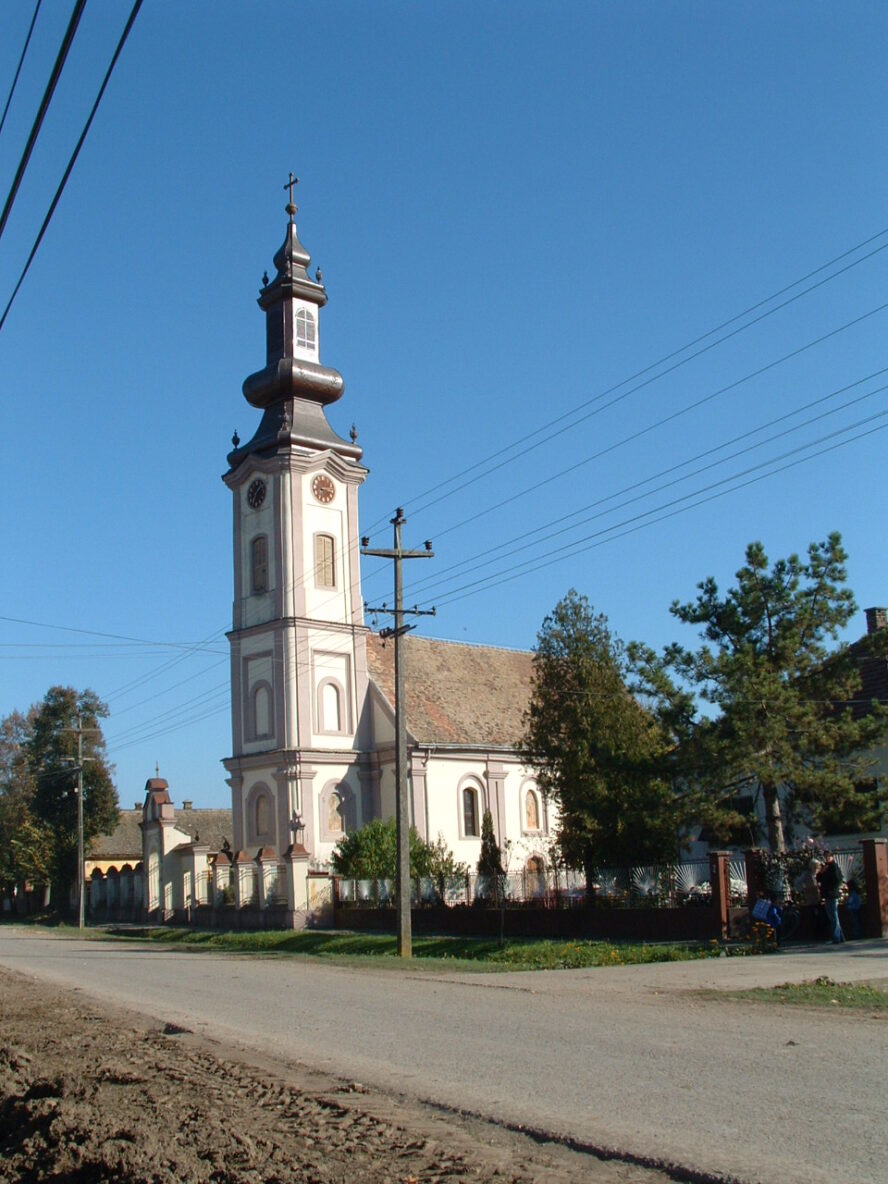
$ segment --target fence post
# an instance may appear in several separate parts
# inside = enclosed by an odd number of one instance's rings
[[[307,925],[309,904],[307,886],[307,878],[309,859],[309,853],[300,842],[289,846],[283,856],[287,889],[287,925],[293,929],[302,929]]]
[[[862,840],[864,879],[866,890],[865,920],[863,930],[866,937],[883,937],[888,935],[888,841],[884,838]]]
[[[729,873],[730,853],[725,851],[710,851],[709,855],[710,871],[710,882],[712,894],[712,906],[716,926],[721,939],[725,940],[728,935],[729,881]]]
[[[758,898],[765,895],[763,856],[762,850],[758,848],[751,848],[744,851],[747,892],[747,905],[751,910]]]

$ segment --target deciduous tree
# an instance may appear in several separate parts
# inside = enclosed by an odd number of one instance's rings
[[[112,832],[118,820],[118,799],[106,753],[100,721],[108,716],[108,709],[92,691],[78,691],[70,687],[55,686],[48,690],[42,702],[33,709],[22,751],[33,788],[30,811],[49,837],[49,862],[53,883],[59,890],[58,902],[64,901],[77,876],[78,829],[77,819],[77,727],[82,728],[84,838],[86,843],[97,834]]]

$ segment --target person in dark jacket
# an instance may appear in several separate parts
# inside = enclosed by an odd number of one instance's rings
[[[844,942],[845,938],[838,917],[838,904],[844,877],[840,867],[836,862],[832,852],[828,852],[825,856],[824,864],[817,876],[828,924],[829,938],[833,944]]]

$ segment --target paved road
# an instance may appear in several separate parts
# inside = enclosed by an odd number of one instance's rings
[[[332,966],[317,962],[187,953],[58,937],[0,928],[0,964],[232,1041],[389,1089],[655,1159],[760,1184],[883,1184],[888,1178],[888,1021],[860,1013],[808,1011],[700,998],[695,989],[774,984],[827,975],[838,981],[888,978],[888,942],[874,942],[768,957],[545,973],[441,975]]]

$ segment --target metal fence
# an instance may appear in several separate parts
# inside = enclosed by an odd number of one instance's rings
[[[587,901],[586,878],[581,871],[553,867],[546,870],[525,870],[496,878],[471,874],[442,882],[426,879],[415,880],[411,886],[413,906],[450,905],[469,905],[477,903],[502,903],[543,907],[570,907]],[[709,859],[625,868],[596,868],[592,897],[600,904],[615,907],[678,907],[710,904],[712,897]],[[396,889],[393,880],[336,879],[337,903],[353,907],[394,906]],[[730,895],[732,904],[745,901],[747,890],[745,864],[741,857],[730,862]]]

